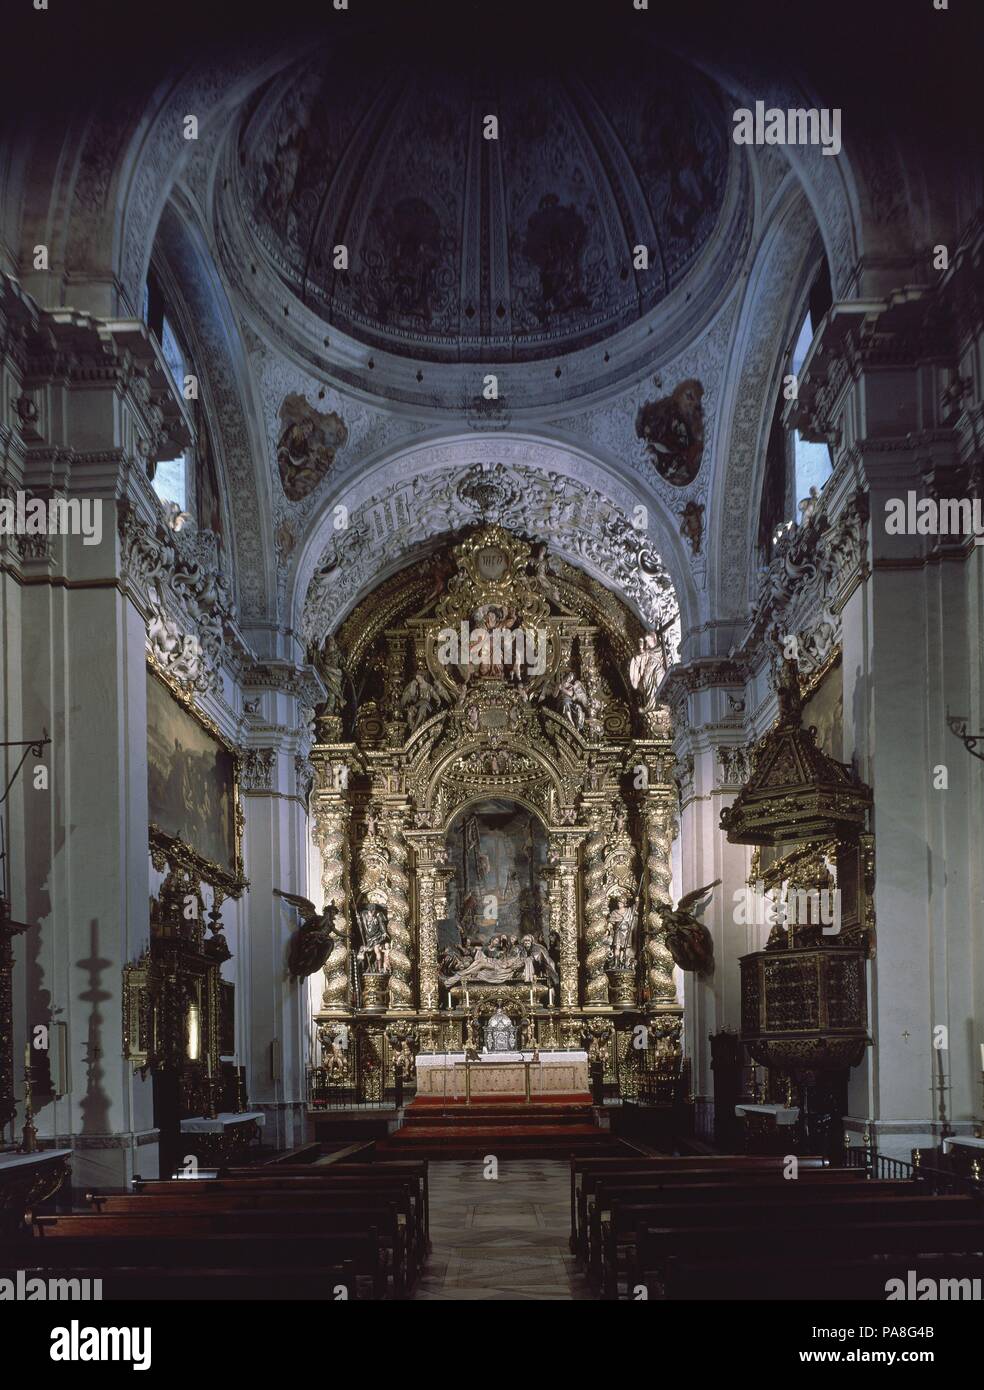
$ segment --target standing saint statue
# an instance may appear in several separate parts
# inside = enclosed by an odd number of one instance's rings
[[[629,678],[632,688],[638,693],[640,708],[646,710],[654,709],[657,702],[657,691],[666,669],[666,664],[660,636],[657,632],[651,632],[639,639],[637,654],[631,660],[629,670]]]
[[[624,904],[619,900],[608,916],[609,950],[610,968],[621,969],[631,969],[635,962],[635,933],[637,917],[637,910],[635,900],[631,899]]]

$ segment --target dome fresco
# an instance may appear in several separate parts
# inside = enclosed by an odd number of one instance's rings
[[[605,339],[647,314],[679,284],[712,236],[722,208],[728,172],[729,126],[713,87],[693,70],[665,53],[639,55],[616,75],[581,64],[484,73],[420,70],[382,61],[366,84],[366,68],[322,52],[270,86],[249,111],[240,136],[240,193],[255,239],[280,278],[328,324],[370,346],[430,361],[521,362],[556,356]],[[633,265],[635,246],[647,248],[649,268]],[[345,246],[349,265],[338,269],[334,247]],[[486,138],[488,116],[498,121],[497,138]]]

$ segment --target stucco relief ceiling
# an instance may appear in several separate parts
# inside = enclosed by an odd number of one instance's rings
[[[652,546],[665,556],[675,546],[674,578],[694,590],[690,622],[704,604],[723,423],[719,411],[744,274],[761,235],[754,213],[763,192],[751,161],[730,144],[727,105],[712,82],[679,59],[652,49],[639,53],[614,83],[608,69],[578,70],[565,60],[546,78],[529,64],[500,81],[470,71],[447,83],[422,68],[350,61],[338,45],[270,76],[240,107],[209,161],[188,174],[188,195],[201,209],[237,315],[262,418],[261,471],[269,475],[270,530],[237,526],[237,548],[263,546],[270,606],[282,616],[296,603],[297,566],[313,531],[360,476],[425,432],[470,429],[478,435],[546,432],[607,463],[633,497],[621,515],[656,498]],[[440,211],[445,260],[428,267],[426,246],[387,237],[386,211],[412,192]],[[555,223],[543,264],[529,259],[543,199],[550,208],[572,208],[590,230],[583,241]],[[239,553],[244,613],[259,612],[260,564]],[[502,395],[488,411],[474,406],[484,370],[496,363]],[[348,248],[351,273],[338,276],[323,251],[337,240]],[[649,247],[652,268],[645,275],[630,267],[635,240]],[[653,597],[643,589],[631,596],[644,621],[654,620]],[[500,140],[482,139],[486,111],[498,111]],[[510,293],[501,317],[490,308],[496,284]],[[484,306],[469,317],[466,291],[473,282]],[[597,475],[591,489],[603,497],[611,481]],[[476,521],[466,508],[453,527]],[[768,189],[782,181],[774,167]]]
[[[632,525],[638,497],[590,460],[542,441],[512,440],[462,440],[418,446],[359,479],[337,501],[344,506],[347,525],[337,529],[331,512],[311,537],[295,572],[295,600],[302,608],[299,625],[306,637],[320,637],[332,630],[383,575],[398,569],[411,555],[428,555],[436,542],[469,527],[494,521],[517,533],[546,541],[550,551],[612,588],[651,629],[675,620],[680,603],[674,578],[682,581],[688,610],[693,604],[681,562],[681,546],[675,546],[670,567],[655,547],[661,528],[653,515],[651,530]]]
[[[650,314],[697,265],[720,220],[733,152],[725,109],[713,85],[675,57],[651,49],[626,58],[617,81],[586,62],[544,70],[473,72],[470,65],[440,75],[383,58],[369,64],[337,43],[267,85],[240,125],[237,192],[257,250],[275,276],[327,323],[371,347],[425,362],[530,362],[568,353],[608,338]],[[634,246],[647,247],[649,268],[633,265]],[[485,138],[489,114],[498,121],[497,139]],[[347,248],[348,269],[337,266],[336,246]]]

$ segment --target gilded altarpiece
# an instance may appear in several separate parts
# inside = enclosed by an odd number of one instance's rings
[[[628,671],[647,640],[637,617],[599,582],[496,525],[490,524],[380,585],[324,644],[356,698],[317,712],[311,828],[321,852],[323,901],[334,903],[339,941],[329,958],[318,1025],[322,1074],[375,1076],[372,1091],[388,1086],[407,1051],[440,1052],[467,1047],[494,998],[531,1041],[545,1047],[588,1048],[623,1094],[633,1094],[643,1058],[632,1038],[654,1035],[665,1058],[679,1057],[680,1018],[658,905],[669,902],[670,851],[675,825],[669,730],[665,710],[641,699]]]

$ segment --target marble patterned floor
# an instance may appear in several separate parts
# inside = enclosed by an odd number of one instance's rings
[[[481,1162],[431,1162],[429,1166],[431,1255],[412,1296],[419,1300],[556,1300],[590,1299],[592,1295],[569,1250],[570,1221],[569,1164],[547,1160],[518,1160],[500,1163],[497,1179],[486,1179]]]

